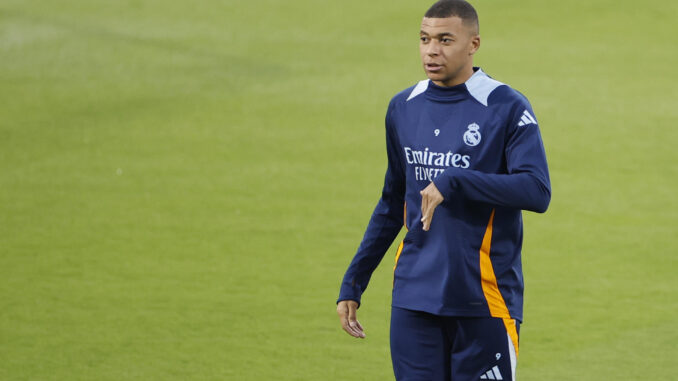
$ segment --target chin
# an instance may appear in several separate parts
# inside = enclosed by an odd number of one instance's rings
[[[448,78],[444,75],[439,73],[428,73],[429,72],[426,73],[428,78],[433,81],[445,82],[447,79]]]

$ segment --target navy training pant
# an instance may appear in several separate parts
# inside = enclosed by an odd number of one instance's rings
[[[460,317],[438,316],[424,312],[392,307],[390,335],[392,361],[396,380],[401,381],[446,381],[515,380],[515,371],[518,349],[518,340],[519,324],[516,320],[488,317]]]

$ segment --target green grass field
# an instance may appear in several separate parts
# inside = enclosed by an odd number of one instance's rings
[[[424,78],[417,52],[419,22],[429,3],[406,1],[256,1],[65,0],[61,1],[3,0],[0,4],[0,380],[392,380],[388,344],[388,324],[394,247],[390,250],[372,280],[358,315],[368,335],[362,342],[341,332],[335,310],[339,282],[358,244],[380,192],[385,166],[383,118],[390,96]],[[677,3],[669,1],[499,1],[475,1],[481,20],[482,47],[475,60],[489,74],[528,95],[539,119],[551,170],[554,197],[546,215],[525,214],[524,268],[526,280],[525,312],[518,372],[520,380],[669,380],[678,373],[678,259],[678,94]]]

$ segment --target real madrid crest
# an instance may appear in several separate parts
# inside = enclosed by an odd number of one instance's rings
[[[479,144],[481,140],[481,135],[479,131],[480,126],[476,123],[468,124],[468,130],[464,133],[463,137],[464,143],[470,146],[475,146]]]

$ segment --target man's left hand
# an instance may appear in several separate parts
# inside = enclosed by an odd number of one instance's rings
[[[423,230],[428,231],[430,227],[432,220],[435,208],[444,200],[444,198],[432,181],[427,187],[420,191],[421,197],[422,195],[421,206],[422,217],[421,221],[423,225]]]

